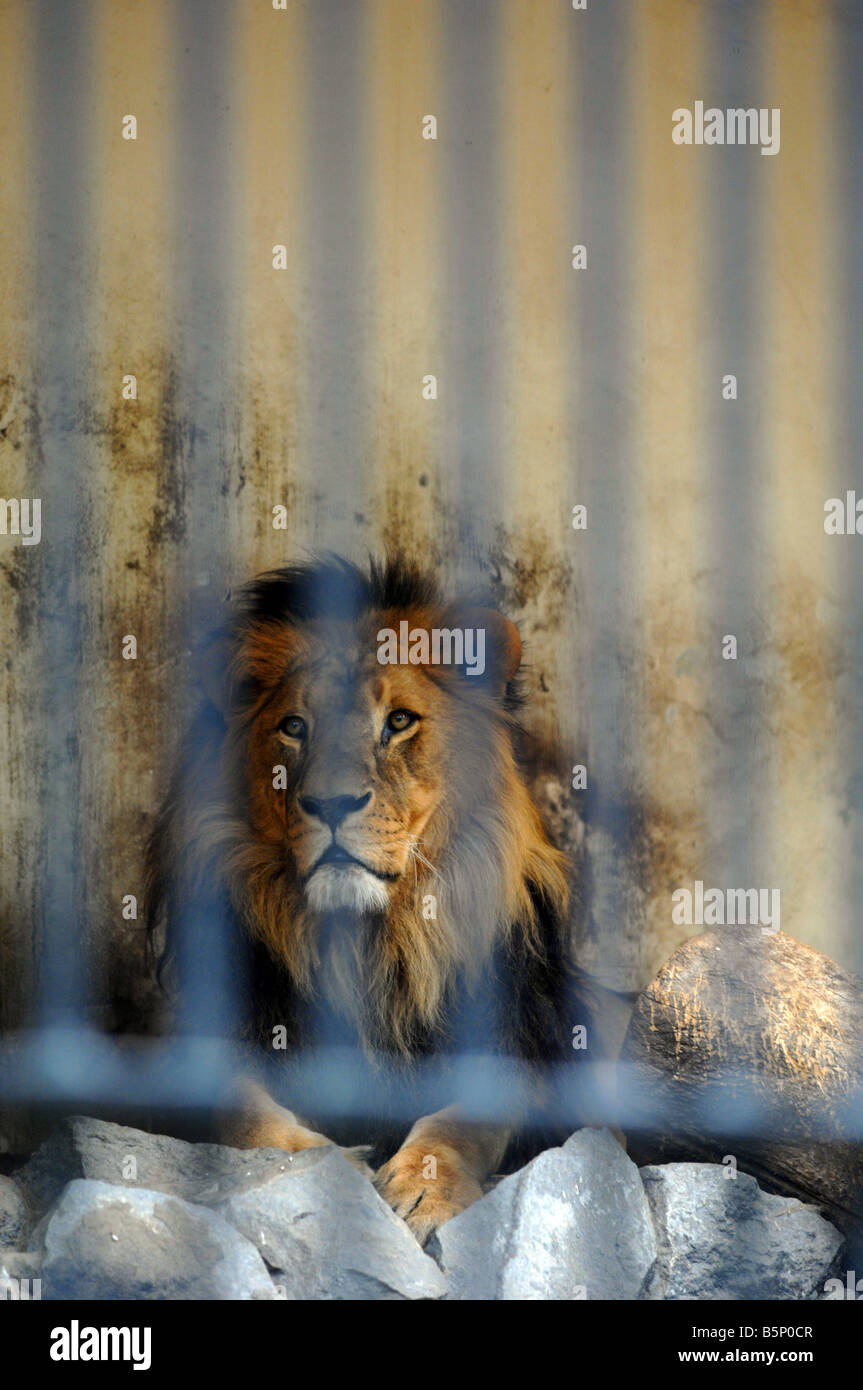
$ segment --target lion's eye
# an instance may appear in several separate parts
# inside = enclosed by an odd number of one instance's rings
[[[305,720],[301,717],[297,715],[287,715],[278,726],[278,731],[288,737],[294,739],[299,740],[305,738],[307,733],[307,726]]]
[[[401,732],[413,725],[417,721],[418,716],[409,710],[403,709],[398,709],[391,712],[388,717],[386,723],[386,728],[391,732]]]

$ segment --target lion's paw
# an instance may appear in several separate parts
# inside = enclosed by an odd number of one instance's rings
[[[339,1146],[323,1134],[300,1125],[285,1125],[272,1134],[271,1141],[265,1146],[281,1148],[291,1154],[298,1154],[310,1149],[324,1149],[337,1148],[354,1168],[370,1180],[374,1180],[374,1173],[367,1161],[372,1145],[361,1145],[350,1147]]]
[[[233,1122],[223,1129],[222,1142],[241,1148],[276,1148],[294,1156],[309,1149],[340,1147],[326,1136],[299,1121],[292,1113],[275,1104],[271,1104],[266,1110]],[[371,1148],[370,1144],[341,1148],[342,1155],[359,1171],[372,1181],[374,1174],[367,1161]]]
[[[375,1185],[380,1194],[409,1227],[421,1245],[425,1244],[437,1228],[462,1211],[483,1195],[483,1189],[453,1152],[425,1151],[419,1147],[399,1150],[375,1175]]]

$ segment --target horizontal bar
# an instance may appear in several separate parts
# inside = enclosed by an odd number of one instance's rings
[[[96,1033],[59,1029],[20,1035],[0,1048],[0,1102],[17,1105],[60,1106],[86,1110],[86,1106],[147,1107],[175,1111],[224,1107],[230,1081],[243,1069],[243,1051],[222,1041],[207,1038],[137,1039],[118,1042]],[[678,1084],[663,1085],[631,1065],[580,1062],[546,1069],[541,1085],[552,1096],[541,1117],[543,1124],[614,1124],[629,1132],[680,1132],[685,1125],[706,1136],[730,1134],[829,1141],[863,1141],[863,1087],[831,1106],[830,1118],[811,1130],[802,1126],[789,1089],[733,1072],[684,1096]],[[282,1060],[275,1068],[291,1079],[293,1103],[319,1118],[365,1119],[380,1113],[407,1122],[446,1103],[459,1103],[466,1117],[486,1122],[510,1120],[517,1095],[536,1093],[540,1083],[513,1059],[476,1053],[417,1062],[403,1095],[389,1071],[373,1069],[361,1052],[343,1048],[322,1048]]]

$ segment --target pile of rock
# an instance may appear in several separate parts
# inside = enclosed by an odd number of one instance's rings
[[[607,1131],[583,1130],[496,1185],[482,1200],[440,1228],[424,1252],[363,1175],[335,1148],[312,1149],[293,1157],[279,1150],[243,1150],[181,1141],[87,1118],[67,1119],[13,1178],[0,1179],[0,1279],[40,1279],[42,1299],[815,1299],[824,1297],[825,1281],[841,1273],[843,1238],[812,1206],[762,1192],[754,1178],[713,1164],[673,1163],[639,1169]]]

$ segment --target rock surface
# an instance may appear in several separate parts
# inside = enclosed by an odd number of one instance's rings
[[[792,1198],[768,1195],[743,1171],[730,1180],[723,1165],[683,1162],[638,1169],[610,1132],[584,1129],[496,1185],[481,1200],[439,1228],[425,1252],[364,1176],[333,1146],[291,1156],[279,1150],[244,1150],[182,1141],[83,1117],[65,1121],[11,1181],[0,1182],[0,1220],[18,1249],[0,1249],[0,1279],[40,1280],[43,1299],[145,1299],[432,1300],[815,1299],[825,1297],[825,1283],[839,1271],[844,1237],[812,1207]]]
[[[164,1135],[150,1133],[93,1118],[76,1116],[63,1120],[27,1163],[16,1172],[15,1179],[24,1189],[34,1210],[41,1215],[69,1183],[76,1179],[89,1179],[115,1184],[123,1188],[139,1188],[166,1193],[194,1202],[208,1203],[218,1199],[234,1179],[288,1171],[293,1157],[279,1149],[242,1150],[216,1144],[190,1143]]]
[[[10,1250],[0,1250],[0,1301],[33,1301],[40,1300],[42,1296],[41,1271],[41,1259],[36,1253]]]
[[[637,1169],[610,1132],[585,1129],[574,1134],[562,1148],[548,1149],[515,1175],[505,1178],[480,1201],[441,1227],[430,1246],[447,1278],[451,1299],[564,1300],[636,1299],[644,1291],[657,1257],[657,1246],[646,1196]]]
[[[235,1191],[218,1202],[214,1209],[255,1244],[274,1273],[274,1279],[287,1299],[437,1299],[446,1293],[446,1282],[433,1260],[423,1252],[408,1228],[379,1196],[370,1182],[336,1148],[317,1148],[298,1155],[287,1174],[238,1180]]]
[[[637,999],[621,1055],[631,1087],[628,1104],[642,1108],[643,1128],[633,1136],[632,1153],[639,1165],[697,1160],[718,1164],[731,1153],[739,1166],[771,1188],[818,1208],[858,1246],[863,1240],[863,1146],[859,1142],[859,1096],[863,1088],[863,982],[819,952],[780,931],[766,932],[757,926],[712,927],[682,944]]]
[[[276,1299],[277,1293],[256,1247],[213,1211],[155,1191],[124,1189],[99,1181],[74,1180],[65,1190],[43,1229],[42,1297],[51,1300],[116,1299],[163,1300]]]
[[[291,1299],[399,1298],[441,1298],[446,1285],[435,1263],[421,1249],[406,1226],[379,1197],[371,1183],[335,1147],[308,1150],[293,1156],[281,1150],[241,1150],[213,1144],[195,1144],[85,1117],[75,1117],[64,1121],[16,1175],[36,1211],[44,1213],[58,1196],[84,1181],[129,1194],[159,1192],[187,1203],[210,1208],[256,1246],[272,1271],[279,1297]],[[40,1239],[46,1239],[44,1219],[37,1233]]]
[[[657,1233],[659,1255],[652,1297],[674,1300],[697,1299],[814,1299],[821,1296],[843,1246],[843,1236],[814,1209],[795,1200],[762,1192],[754,1178],[740,1171],[731,1179],[728,1170],[717,1165],[697,1163],[676,1163],[643,1168],[641,1174]]]
[[[41,1270],[41,1256],[35,1252],[26,1252],[11,1250],[2,1250],[0,1254],[0,1277],[4,1278],[25,1279],[31,1279],[39,1277]]]
[[[6,1176],[0,1176],[0,1248],[14,1248],[19,1245],[29,1226],[29,1216],[23,1193],[17,1182]]]

